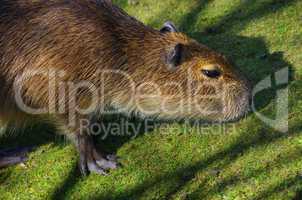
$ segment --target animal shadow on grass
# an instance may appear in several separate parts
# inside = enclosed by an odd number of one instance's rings
[[[97,143],[98,149],[104,149],[103,151],[106,153],[115,154],[119,148],[130,140],[152,132],[160,124],[150,119],[146,120],[142,120],[138,118],[125,116],[121,114],[108,114],[96,120],[96,127],[91,127],[91,131],[94,136]]]

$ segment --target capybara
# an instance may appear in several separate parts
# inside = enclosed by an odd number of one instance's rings
[[[81,125],[83,120],[91,121],[94,116],[113,111],[143,118],[150,118],[166,120],[201,120],[213,122],[224,122],[233,121],[243,116],[249,109],[250,91],[248,81],[233,65],[225,56],[201,44],[178,31],[171,21],[166,22],[160,30],[153,29],[132,17],[108,0],[1,0],[0,10],[0,119],[3,123],[14,123],[16,127],[34,121],[48,122],[57,127],[58,131],[68,137],[75,144],[80,156],[80,170],[85,175],[91,172],[105,175],[108,170],[117,168],[116,157],[111,155],[107,156],[96,149],[92,138],[87,128]]]

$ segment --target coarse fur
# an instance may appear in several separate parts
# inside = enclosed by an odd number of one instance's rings
[[[179,32],[170,32],[164,33],[147,26],[127,14],[108,0],[75,0],[71,1],[57,0],[1,0],[0,7],[0,120],[5,121],[24,122],[30,119],[50,120],[59,127],[63,127],[65,133],[71,135],[77,132],[80,118],[89,118],[91,113],[103,112],[108,108],[114,108],[128,114],[133,114],[143,117],[151,117],[163,119],[198,119],[213,121],[228,121],[237,119],[247,112],[250,93],[248,82],[223,55],[214,51]],[[49,108],[52,100],[52,111],[38,115],[27,113],[20,109],[15,99],[16,87],[22,85],[22,98],[25,104],[33,108]],[[76,102],[81,108],[85,108],[93,102],[94,106],[90,113],[71,115],[70,110],[71,101],[70,94],[77,96]],[[175,68],[167,62],[167,55],[178,44],[182,45],[182,51],[180,63]],[[222,76],[215,78],[210,78],[203,75],[202,70],[217,67]],[[67,88],[69,83],[77,84],[84,81],[92,83],[94,87],[84,89]],[[32,74],[37,72],[48,73],[52,71],[62,73],[57,76],[44,76],[40,75],[30,76],[30,79],[21,79],[25,75]],[[224,99],[223,104],[214,98],[204,98],[204,95],[219,94]],[[98,100],[92,99],[91,93],[102,87]],[[56,85],[50,91],[49,86],[52,79],[65,86]],[[206,109],[220,111],[209,114],[200,111],[197,107]],[[146,96],[136,96],[139,92]],[[75,125],[70,125],[70,120],[74,121]],[[215,85],[216,92],[210,85]],[[190,102],[193,98],[195,103]]]

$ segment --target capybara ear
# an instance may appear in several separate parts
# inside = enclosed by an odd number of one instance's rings
[[[174,22],[168,21],[164,23],[164,25],[160,30],[161,33],[175,32],[179,32],[175,25],[172,23]]]
[[[166,61],[169,66],[169,68],[174,69],[180,65],[181,65],[181,63],[183,55],[184,48],[183,44],[177,43],[179,44],[177,44],[168,52],[166,57]]]

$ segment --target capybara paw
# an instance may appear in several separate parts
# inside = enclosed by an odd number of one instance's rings
[[[118,162],[117,157],[114,155],[107,155],[105,160],[105,158],[104,158],[96,160],[97,164],[104,169],[107,170],[117,169],[120,165]]]
[[[120,165],[117,160],[117,157],[114,155],[109,155],[104,158],[99,154],[95,152],[92,153],[94,154],[86,156],[88,155],[86,154],[80,155],[80,165],[79,165],[82,175],[85,176],[89,175],[91,173],[95,173],[100,175],[104,175],[104,176],[108,175],[108,171],[111,170],[117,169]]]
[[[88,161],[87,166],[89,173],[95,173],[101,175],[106,176],[109,174],[105,171],[107,170],[103,168],[95,161],[96,162],[91,161],[93,162],[89,162]]]

